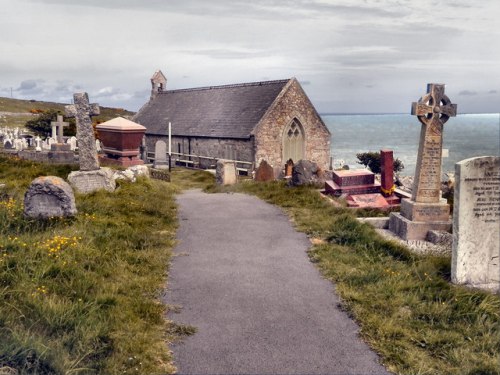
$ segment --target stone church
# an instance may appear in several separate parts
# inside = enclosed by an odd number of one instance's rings
[[[330,154],[330,133],[296,78],[281,80],[174,90],[166,90],[167,80],[161,71],[156,71],[151,80],[152,88],[150,100],[138,111],[133,120],[146,127],[146,146],[149,151],[155,150],[155,143],[160,140],[168,142],[168,122],[171,122],[172,136],[172,153],[193,155],[250,162],[257,166],[263,159],[276,168],[283,167],[289,158],[296,162],[301,159],[313,160],[323,169],[328,169]],[[199,165],[206,168],[210,165]]]

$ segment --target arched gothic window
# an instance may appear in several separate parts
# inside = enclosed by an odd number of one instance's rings
[[[290,159],[292,159],[294,163],[304,158],[305,141],[304,132],[302,127],[299,121],[295,118],[288,126],[285,130],[283,134],[283,163]]]

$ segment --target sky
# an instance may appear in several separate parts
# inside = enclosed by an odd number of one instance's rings
[[[409,113],[411,104],[426,93],[427,83],[445,83],[447,95],[461,113],[495,113],[500,111],[500,0],[497,0],[173,0],[0,0],[0,96],[70,103],[74,92],[88,92],[91,102],[136,111],[148,101],[151,88],[150,78],[158,68],[167,76],[167,90],[291,78],[296,76],[319,113]]]

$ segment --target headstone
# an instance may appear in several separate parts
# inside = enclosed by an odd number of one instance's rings
[[[294,164],[292,159],[288,159],[288,160],[285,165],[285,178],[289,178],[292,176],[293,168]]]
[[[70,150],[73,151],[75,151],[77,148],[77,139],[74,135],[67,140],[67,142],[70,146]]]
[[[453,229],[452,264],[451,272],[452,282],[459,284],[466,284],[471,286],[489,290],[500,291],[500,156],[486,156],[467,159],[455,164],[455,183]]]
[[[24,201],[24,214],[28,217],[40,219],[45,219],[53,217],[70,217],[76,215],[77,211],[75,203],[75,198],[72,190],[69,184],[59,177],[51,176],[37,177],[31,184],[25,194]]]
[[[96,139],[96,148],[97,152],[101,152],[102,151],[101,144],[100,140],[98,139]]]
[[[427,94],[418,101],[412,105],[412,114],[417,116],[421,124],[420,142],[411,201],[407,199],[401,200],[401,213],[391,213],[389,229],[405,240],[425,240],[428,230],[451,230],[451,222],[449,218],[450,208],[446,201],[441,198],[441,179],[442,145],[443,140],[442,135],[444,123],[451,117],[456,116],[457,105],[452,103],[445,94],[443,84],[429,84],[427,88]]]
[[[255,181],[265,182],[274,180],[274,170],[272,166],[268,164],[266,160],[262,160],[259,166],[256,171],[255,176]]]
[[[388,197],[394,194],[395,187],[394,182],[394,178],[393,165],[394,167],[393,150],[381,150],[380,153],[381,177],[381,192],[384,196]]]
[[[155,151],[154,168],[159,169],[164,169],[168,168],[168,161],[166,157],[167,151],[167,145],[165,141],[160,140],[155,143]]]
[[[38,136],[35,137],[35,142],[36,146],[35,147],[35,151],[39,152],[42,151],[41,144],[41,138]]]
[[[115,190],[116,184],[114,179],[114,175],[113,171],[109,168],[102,168],[92,171],[75,171],[71,172],[68,176],[68,180],[71,185],[77,192],[85,194],[93,192],[97,190],[103,189],[111,192]]]
[[[79,155],[80,171],[88,171],[99,170],[99,166],[94,133],[92,125],[91,116],[95,116],[100,114],[100,112],[98,104],[90,104],[87,93],[74,93],[74,104],[66,106],[66,116],[70,118],[76,118],[77,135],[79,146]]]
[[[23,149],[23,143],[21,139],[15,139],[14,142],[14,148],[18,151],[22,151]]]
[[[59,115],[57,115],[57,121],[53,121],[51,122],[52,128],[52,138],[56,139],[58,144],[59,143],[63,143],[63,133],[64,127],[68,127],[69,123],[63,121],[63,116]]]
[[[223,159],[218,159],[216,166],[216,183],[219,185],[234,185],[237,181],[237,174],[236,165],[234,161],[225,160]]]
[[[4,140],[4,149],[12,149],[13,147],[12,141],[8,138]]]

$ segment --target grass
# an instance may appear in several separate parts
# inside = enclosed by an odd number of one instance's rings
[[[67,176],[70,167],[43,165],[0,156],[0,182],[7,184],[0,193],[0,367],[11,367],[23,374],[164,374],[173,372],[172,357],[166,344],[184,335],[193,333],[193,328],[166,321],[165,314],[170,307],[160,302],[166,281],[171,249],[174,245],[177,222],[174,195],[181,187],[159,181],[143,179],[134,184],[121,182],[118,190],[113,193],[103,192],[76,196],[78,213],[76,218],[40,221],[25,219],[22,214],[22,196],[32,179],[41,175]],[[184,175],[173,173],[173,180],[184,181]],[[191,182],[190,186],[205,186]]]
[[[500,296],[449,284],[451,257],[419,256],[410,252],[407,248],[381,237],[369,225],[358,222],[353,212],[341,207],[334,207],[323,199],[316,190],[309,188],[288,188],[282,182],[262,183],[245,182],[228,188],[210,189],[217,191],[235,191],[253,194],[284,209],[294,221],[297,229],[306,233],[315,240],[309,253],[311,261],[317,264],[324,276],[336,283],[336,289],[342,300],[342,308],[358,322],[361,328],[361,335],[381,357],[382,361],[390,371],[400,374],[500,374]]]
[[[8,112],[17,114],[15,115],[0,115],[0,127],[24,127],[25,123],[34,118],[29,112],[32,110],[40,110],[44,111],[52,109],[64,113],[65,108],[63,107],[68,104],[30,100],[25,100],[1,97],[0,98],[0,112]],[[93,118],[94,121],[106,121],[119,116],[131,116],[135,113],[119,108],[100,107],[101,113],[100,115]]]
[[[122,183],[115,193],[102,192],[77,197],[78,216],[70,220],[31,221],[22,217],[21,197],[32,179],[42,174],[66,176],[70,168],[43,165],[0,157],[0,182],[7,184],[0,194],[0,365],[18,368],[22,373],[55,374],[101,373],[108,374],[161,374],[174,372],[171,354],[165,344],[196,330],[192,327],[179,325],[165,319],[165,311],[178,308],[159,303],[165,282],[177,224],[174,194],[185,188],[204,188],[211,191],[235,191],[253,194],[284,209],[293,220],[298,230],[307,233],[316,243],[309,252],[311,261],[317,264],[324,276],[336,283],[336,289],[342,299],[342,308],[360,324],[362,337],[378,352],[388,369],[399,374],[499,374],[500,332],[500,296],[450,284],[450,257],[419,257],[402,246],[382,238],[369,226],[358,222],[352,211],[326,203],[316,190],[307,187],[287,188],[282,182],[264,183],[243,182],[235,186],[213,189],[213,177],[208,173],[177,168],[172,171],[172,184],[142,179],[137,184]]]

